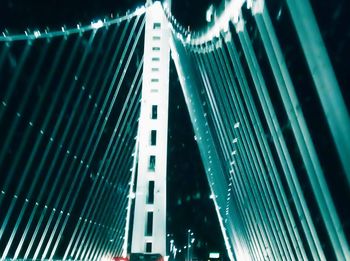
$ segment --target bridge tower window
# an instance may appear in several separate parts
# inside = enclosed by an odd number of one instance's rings
[[[152,236],[153,232],[153,212],[148,212],[147,215],[147,221],[146,232],[146,236]]]
[[[153,25],[153,29],[160,29],[161,27],[161,23],[155,22]]]
[[[151,171],[155,171],[156,158],[155,155],[151,155],[149,159],[149,170]]]
[[[157,131],[155,130],[151,130],[151,146],[155,146],[156,145],[157,135]]]
[[[153,119],[157,119],[157,115],[158,107],[157,105],[152,105],[152,114],[151,118]]]
[[[152,251],[152,243],[151,242],[147,242],[146,245],[146,251],[147,253],[151,253]]]
[[[154,202],[154,192],[155,182],[153,181],[149,181],[148,188],[148,196],[147,203],[149,204],[153,204]]]

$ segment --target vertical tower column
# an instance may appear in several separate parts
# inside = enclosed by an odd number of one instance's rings
[[[170,51],[169,42],[170,32],[166,18],[160,2],[156,2],[147,7],[146,18],[144,53],[143,80],[142,90],[141,111],[139,123],[139,145],[138,168],[134,216],[131,251],[133,253],[158,253],[166,256],[166,178],[168,111],[169,81],[169,61]]]

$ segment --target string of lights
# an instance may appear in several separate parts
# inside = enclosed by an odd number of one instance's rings
[[[90,24],[86,25],[77,24],[76,28],[68,28],[68,29],[64,26],[61,27],[61,30],[55,31],[44,30],[43,32],[39,30],[33,30],[35,31],[28,30],[21,34],[9,34],[6,29],[0,36],[0,42],[5,42],[9,43],[15,41],[24,41],[40,39],[50,39],[56,37],[67,37],[73,34],[83,34],[86,32],[97,30],[101,28],[107,28],[114,25],[117,25],[125,21],[131,20],[132,18],[143,15],[147,8],[144,6],[138,8],[131,12],[129,9],[124,16],[118,17],[114,19],[102,19],[104,20],[99,19],[96,21],[92,21]]]

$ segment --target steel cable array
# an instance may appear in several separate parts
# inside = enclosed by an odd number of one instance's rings
[[[286,4],[291,13],[290,24],[296,27],[296,37],[301,43],[301,58],[307,61],[309,71],[304,72],[306,78],[311,74],[315,88],[322,100],[317,110],[324,112],[323,121],[330,126],[329,138],[338,154],[337,163],[331,162],[333,169],[319,156],[329,148],[322,148],[322,142],[313,137],[309,126],[315,119],[306,117],[305,109],[299,101],[301,91],[295,83],[294,74],[288,67],[276,32],[268,11],[268,7],[264,1],[226,1],[222,6],[222,14],[216,12],[214,21],[201,32],[191,32],[180,26],[168,11],[167,13],[173,32],[171,44],[173,56],[190,114],[196,137],[211,188],[223,234],[231,259],[245,260],[249,258],[253,260],[327,260],[331,259],[346,260],[350,258],[349,245],[349,228],[345,226],[349,215],[344,216],[340,205],[350,199],[340,201],[335,192],[330,190],[329,178],[336,178],[325,170],[337,171],[342,167],[342,178],[335,182],[340,185],[348,178],[348,162],[344,161],[344,155],[350,155],[348,137],[344,130],[349,128],[349,116],[324,47],[316,48],[305,33],[297,14],[302,12],[304,17],[310,17],[310,24],[304,26],[313,27],[312,32],[323,47],[322,40],[309,3],[305,0],[306,10],[289,0]],[[325,84],[324,74],[330,75],[331,84],[326,86],[333,95],[325,97],[320,86]],[[214,164],[212,154],[213,150],[219,165]],[[339,110],[332,105],[339,102]],[[350,191],[346,183],[343,190]]]
[[[0,121],[2,128],[0,138],[1,145],[0,154],[0,247],[1,259],[44,259],[97,260],[122,254],[124,250],[125,230],[130,182],[135,152],[141,93],[143,55],[144,9],[139,9],[135,12],[111,21],[61,31],[18,35],[1,36],[0,75],[1,92]]]
[[[350,228],[346,223],[350,217],[350,213],[341,209],[348,200],[349,184],[349,115],[309,2],[304,0],[297,3],[287,0],[285,4],[290,14],[289,22],[295,29],[295,36],[300,47],[299,57],[304,63],[303,79],[311,79],[309,89],[314,88],[315,110],[321,114],[314,120],[303,102],[303,91],[283,52],[283,42],[263,0],[245,1],[224,1],[222,14],[203,33],[192,33],[179,26],[171,14],[167,13],[173,34],[171,40],[172,54],[183,90],[222,231],[230,259],[251,260],[350,260],[349,240]],[[143,54],[142,35],[145,23],[143,8],[114,20],[93,22],[89,25],[55,32],[38,32],[0,36],[0,190],[0,259],[50,259],[96,260],[126,253],[131,201],[128,197],[132,190],[136,164],[137,134],[142,78]],[[314,127],[317,120],[326,125],[325,138],[329,140],[328,147],[316,136]],[[323,155],[329,149],[335,152],[334,162],[329,163]],[[336,193],[338,188],[345,194],[340,197]],[[332,188],[330,184],[337,184],[337,188]]]

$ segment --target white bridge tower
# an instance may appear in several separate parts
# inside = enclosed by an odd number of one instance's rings
[[[169,44],[170,30],[163,10],[160,2],[156,2],[147,6],[146,17],[144,52],[143,79],[142,91],[141,110],[139,125],[139,147],[135,205],[131,249],[131,253],[158,253],[165,257],[166,253],[166,179],[167,157],[168,102],[169,90],[169,68],[170,48]]]

